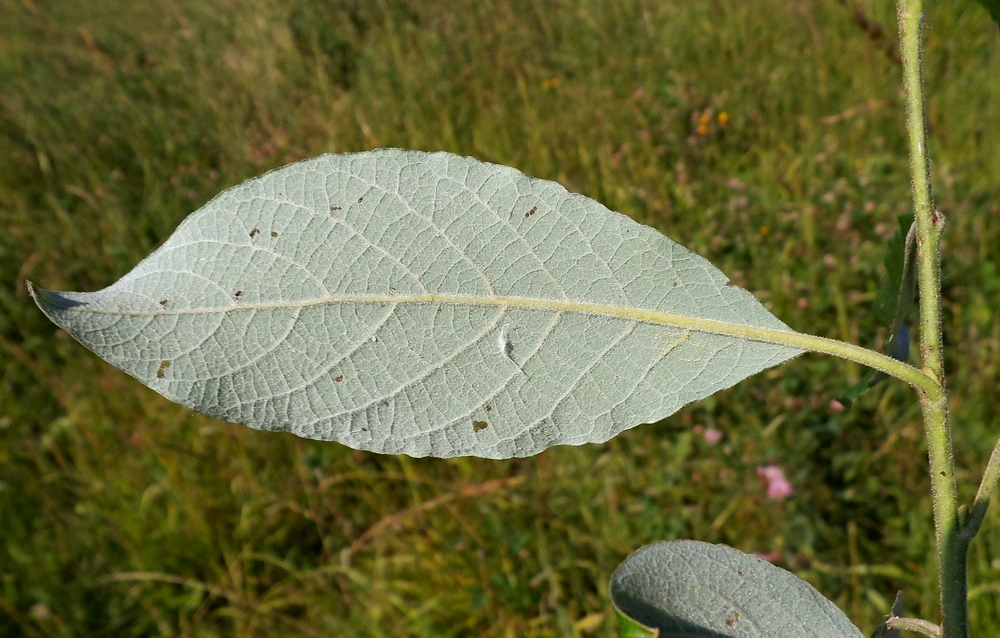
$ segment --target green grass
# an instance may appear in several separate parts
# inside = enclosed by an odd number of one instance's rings
[[[561,183],[653,226],[705,255],[796,329],[872,346],[882,342],[869,309],[882,276],[881,249],[910,200],[898,66],[884,50],[896,40],[891,3],[860,3],[885,34],[874,39],[834,0],[761,0],[751,3],[632,0],[365,1],[177,0],[170,2],[0,0],[0,553],[0,636],[615,636],[605,583],[627,553],[654,540],[690,537],[762,552],[814,583],[870,633],[900,587],[907,591],[910,613],[938,619],[926,454],[916,397],[898,382],[886,382],[847,413],[830,412],[827,402],[864,374],[858,366],[807,355],[690,407],[663,423],[639,427],[602,446],[557,447],[536,458],[503,462],[383,457],[209,420],[170,403],[99,360],[50,325],[25,295],[25,277],[53,289],[94,290],[112,283],[163,240],[187,214],[224,188],[299,158],[385,146],[447,150],[505,164]],[[937,200],[948,221],[944,267],[946,340],[958,464],[968,501],[1000,429],[1000,229],[1000,36],[976,3],[931,2],[925,61]],[[1000,634],[1000,515],[994,506],[970,557],[972,631],[981,637]],[[768,501],[755,469],[770,462],[783,466],[796,491],[784,502]],[[725,433],[721,444],[709,446],[700,433],[709,426]]]

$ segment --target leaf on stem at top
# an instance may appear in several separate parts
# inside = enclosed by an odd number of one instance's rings
[[[897,218],[898,228],[887,243],[885,256],[883,262],[888,276],[878,291],[874,303],[874,312],[876,320],[880,325],[889,328],[903,323],[913,304],[916,297],[915,256],[915,234],[911,234],[914,221],[914,213],[905,213]]]
[[[889,629],[887,621],[876,628],[871,637],[872,638],[900,638],[901,633],[899,629]],[[904,595],[902,590],[898,591],[889,614],[887,618],[900,618],[904,616]]]
[[[910,331],[906,320],[916,300],[917,292],[916,253],[916,234],[913,213],[906,213],[897,218],[899,227],[887,243],[884,261],[887,277],[878,291],[873,306],[873,313],[878,324],[889,329],[890,337],[883,346],[883,351],[896,360],[905,362],[909,359]],[[861,380],[836,400],[847,408],[866,392],[889,376],[880,371],[870,370]]]
[[[980,4],[984,6],[990,14],[997,25],[1000,25],[1000,0],[978,0]]]
[[[617,611],[641,627],[647,627],[649,633],[635,636],[658,636],[662,638],[768,638],[792,636],[796,638],[864,638],[862,634],[838,608],[810,585],[789,572],[760,559],[726,546],[685,540],[658,543],[640,549],[619,566],[611,580],[611,597]]]
[[[883,371],[869,370],[861,380],[853,386],[843,395],[835,399],[845,407],[849,407],[863,394],[888,377]],[[910,341],[910,330],[908,325],[903,324],[884,347],[892,358],[905,363],[909,359]]]
[[[637,424],[660,420],[683,406],[797,355],[800,350],[721,333],[717,325],[790,330],[747,292],[731,285],[710,263],[657,232],[552,182],[529,178],[516,170],[454,155],[389,149],[349,155],[328,155],[284,167],[230,189],[191,215],[161,247],[112,286],[94,293],[31,291],[45,315],[97,354],[170,399],[205,414],[264,430],[284,431],[376,452],[445,457],[464,455],[498,458],[533,455],[553,445],[602,442]]]

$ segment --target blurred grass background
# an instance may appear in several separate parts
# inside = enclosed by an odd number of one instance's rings
[[[550,178],[660,229],[713,261],[796,329],[872,346],[882,342],[869,309],[882,275],[881,248],[910,202],[893,3],[868,1],[508,0],[338,0],[172,0],[168,2],[0,0],[0,636],[615,636],[605,584],[621,559],[644,543],[688,536],[761,553],[812,582],[870,633],[899,589],[907,591],[910,613],[938,620],[929,489],[919,410],[912,391],[888,381],[846,413],[828,410],[829,399],[861,377],[862,368],[808,355],[604,445],[553,449],[536,458],[504,462],[387,458],[192,416],[101,361],[51,326],[25,295],[25,277],[51,289],[96,290],[113,282],[167,237],[185,216],[224,188],[302,157],[391,146],[454,151]],[[969,501],[998,432],[1000,362],[1000,35],[974,2],[930,2],[925,59],[936,195],[948,220],[944,274],[949,379],[962,496]],[[978,635],[1000,635],[1000,508],[993,507],[970,556],[972,630]],[[786,501],[769,500],[756,469],[770,463],[783,468],[795,491]],[[718,445],[704,440],[708,428],[723,432]]]

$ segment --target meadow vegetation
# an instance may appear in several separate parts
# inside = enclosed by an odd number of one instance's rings
[[[685,536],[758,552],[813,583],[868,633],[880,622],[897,590],[905,589],[911,613],[938,621],[931,506],[919,406],[911,389],[890,379],[846,411],[832,410],[829,401],[865,374],[860,366],[810,354],[763,373],[657,424],[635,428],[602,446],[556,447],[535,458],[505,461],[392,458],[213,421],[168,402],[54,329],[26,295],[25,278],[55,290],[95,290],[112,283],[166,238],[185,216],[221,190],[272,168],[322,153],[395,147],[453,151],[552,179],[656,228],[705,256],[795,329],[875,347],[884,341],[870,310],[882,277],[882,248],[911,199],[893,6],[875,1],[765,0],[749,3],[630,0],[367,1],[175,0],[169,2],[0,0],[0,552],[0,636],[615,636],[616,624],[605,589],[611,573],[625,556],[642,544]],[[929,3],[925,66],[936,198],[947,219],[943,273],[947,365],[961,498],[970,501],[1000,426],[1000,39],[984,8],[962,1]],[[993,506],[969,556],[971,632],[1000,635],[1000,508]],[[768,493],[770,467],[780,468],[791,489]]]

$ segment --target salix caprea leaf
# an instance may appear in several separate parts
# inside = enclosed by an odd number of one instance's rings
[[[664,418],[685,405],[800,353],[794,348],[721,333],[718,326],[788,328],[705,260],[659,233],[553,182],[530,178],[513,169],[453,155],[389,149],[349,155],[328,155],[290,165],[227,190],[190,216],[162,246],[113,285],[92,294],[32,290],[47,316],[94,352],[168,398],[203,413],[263,430],[284,431],[376,452],[445,457],[467,455],[497,458],[533,455],[553,445],[602,442],[635,425]]]

